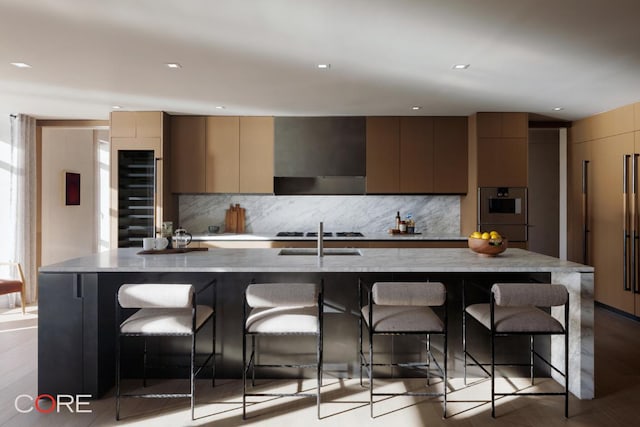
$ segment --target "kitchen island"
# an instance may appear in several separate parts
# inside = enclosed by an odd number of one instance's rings
[[[593,268],[512,247],[498,257],[481,257],[467,249],[451,248],[427,249],[358,249],[356,255],[329,255],[322,257],[306,255],[280,255],[280,249],[216,249],[178,254],[139,255],[139,248],[114,250],[42,267],[39,278],[39,393],[59,394],[89,393],[98,398],[113,386],[115,329],[115,294],[121,283],[192,283],[199,289],[212,279],[216,279],[218,292],[217,314],[218,318],[217,372],[221,377],[238,378],[242,375],[240,366],[242,294],[249,281],[325,281],[325,370],[331,375],[349,377],[357,373],[357,285],[359,277],[368,283],[383,280],[439,280],[447,285],[452,354],[450,370],[455,376],[460,370],[460,342],[461,282],[474,281],[488,286],[495,281],[544,281],[564,284],[570,292],[570,391],[579,398],[589,399],[594,397],[593,332]],[[564,354],[562,339],[552,339],[550,351],[553,362],[561,367]],[[562,308],[552,310],[553,316],[562,317]]]

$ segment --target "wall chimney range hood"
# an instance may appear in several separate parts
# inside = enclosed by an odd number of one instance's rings
[[[278,195],[318,194],[365,194],[366,158],[366,119],[362,117],[276,117],[274,120],[275,136],[274,192]]]

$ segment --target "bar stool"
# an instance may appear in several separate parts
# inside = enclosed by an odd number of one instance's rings
[[[491,415],[495,419],[495,396],[532,395],[561,395],[565,397],[564,416],[568,419],[568,334],[569,298],[566,286],[555,284],[533,283],[497,283],[492,286],[490,293],[490,303],[473,304],[465,307],[464,290],[463,291],[463,332],[464,380],[466,385],[467,366],[479,366],[491,379]],[[499,393],[495,392],[495,366],[529,366],[532,386],[534,383],[534,355],[564,378],[564,392],[525,392]],[[496,363],[495,356],[496,337],[512,335],[530,335],[530,359],[528,364]],[[491,332],[491,363],[481,363],[468,352],[466,341],[466,319],[467,315],[474,319]],[[564,361],[564,373],[554,366],[534,349],[534,337],[539,335],[563,335],[565,348]],[[564,305],[564,325],[549,314],[537,307],[555,307]],[[473,363],[467,363],[467,356],[472,359]],[[484,367],[491,365],[491,373]]]
[[[243,313],[243,419],[246,419],[246,396],[290,396],[315,397],[317,406],[317,416],[320,420],[320,404],[322,380],[323,346],[323,280],[320,284],[312,283],[255,283],[248,286],[244,294]],[[317,368],[317,390],[315,394],[309,393],[247,393],[247,373],[251,370],[252,386],[255,386],[255,367]],[[285,336],[288,335],[300,336],[307,335],[316,337],[316,363],[308,364],[261,364],[256,362],[256,337],[265,336]],[[251,354],[247,363],[247,336],[251,336]]]
[[[7,277],[0,278],[0,295],[15,293],[20,293],[22,314],[25,315],[26,305],[26,283],[20,263],[14,262],[0,262],[0,266],[3,267],[14,267],[18,274],[11,273],[7,273]],[[3,269],[2,274],[4,274],[4,268]]]
[[[192,284],[124,284],[119,288],[116,298],[116,318],[117,328],[116,351],[116,420],[120,419],[120,397],[157,398],[190,398],[191,406],[191,417],[194,421],[195,397],[195,378],[211,360],[212,385],[215,385],[215,303],[216,293],[215,280],[206,285],[198,294],[211,287],[212,298],[211,305],[197,305],[197,295]],[[121,368],[121,340],[125,337],[144,337],[143,372],[143,386],[146,387],[147,349],[146,337],[176,337],[178,336],[191,337],[190,368],[190,393],[173,393],[121,394],[120,386]],[[212,321],[212,350],[200,367],[195,365],[196,349],[196,336],[210,318]],[[139,309],[123,321],[120,321],[122,309]]]
[[[373,396],[442,396],[444,404],[443,417],[446,418],[447,389],[447,321],[446,288],[441,282],[377,282],[370,288],[359,281],[359,296],[360,306],[359,329],[360,381],[361,386],[363,366],[368,371],[370,402],[370,415],[373,419]],[[443,393],[428,392],[374,393],[374,366],[399,366],[426,370],[427,378],[427,385],[430,385],[430,366],[432,359],[443,380]],[[426,362],[400,363],[374,363],[373,337],[377,335],[426,335]],[[443,339],[443,366],[440,366],[431,349],[431,335],[441,335]],[[368,361],[363,352],[363,325],[368,328],[369,348],[369,356]],[[443,307],[444,319],[440,318],[431,307]],[[363,288],[366,288],[367,294],[366,305],[363,301]]]

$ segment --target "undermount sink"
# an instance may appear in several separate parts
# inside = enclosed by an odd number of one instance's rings
[[[354,248],[325,248],[323,252],[324,256],[344,255],[355,256],[362,256],[362,252],[358,249]],[[316,248],[284,248],[279,251],[278,255],[298,255],[317,256],[318,253]]]

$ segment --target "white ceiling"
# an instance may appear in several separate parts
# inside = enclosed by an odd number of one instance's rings
[[[478,111],[526,111],[569,121],[640,100],[640,0],[0,0],[0,109],[45,118],[106,119],[114,104],[129,110],[163,110],[171,113],[253,115],[468,115]],[[29,69],[17,69],[10,62],[24,62],[33,66]],[[457,63],[471,64],[465,72],[451,69]],[[183,68],[170,71],[164,63],[179,62]],[[314,67],[320,61],[332,64],[326,72]],[[415,104],[424,107],[418,112],[410,110]],[[556,106],[565,108],[560,112],[551,111]]]

